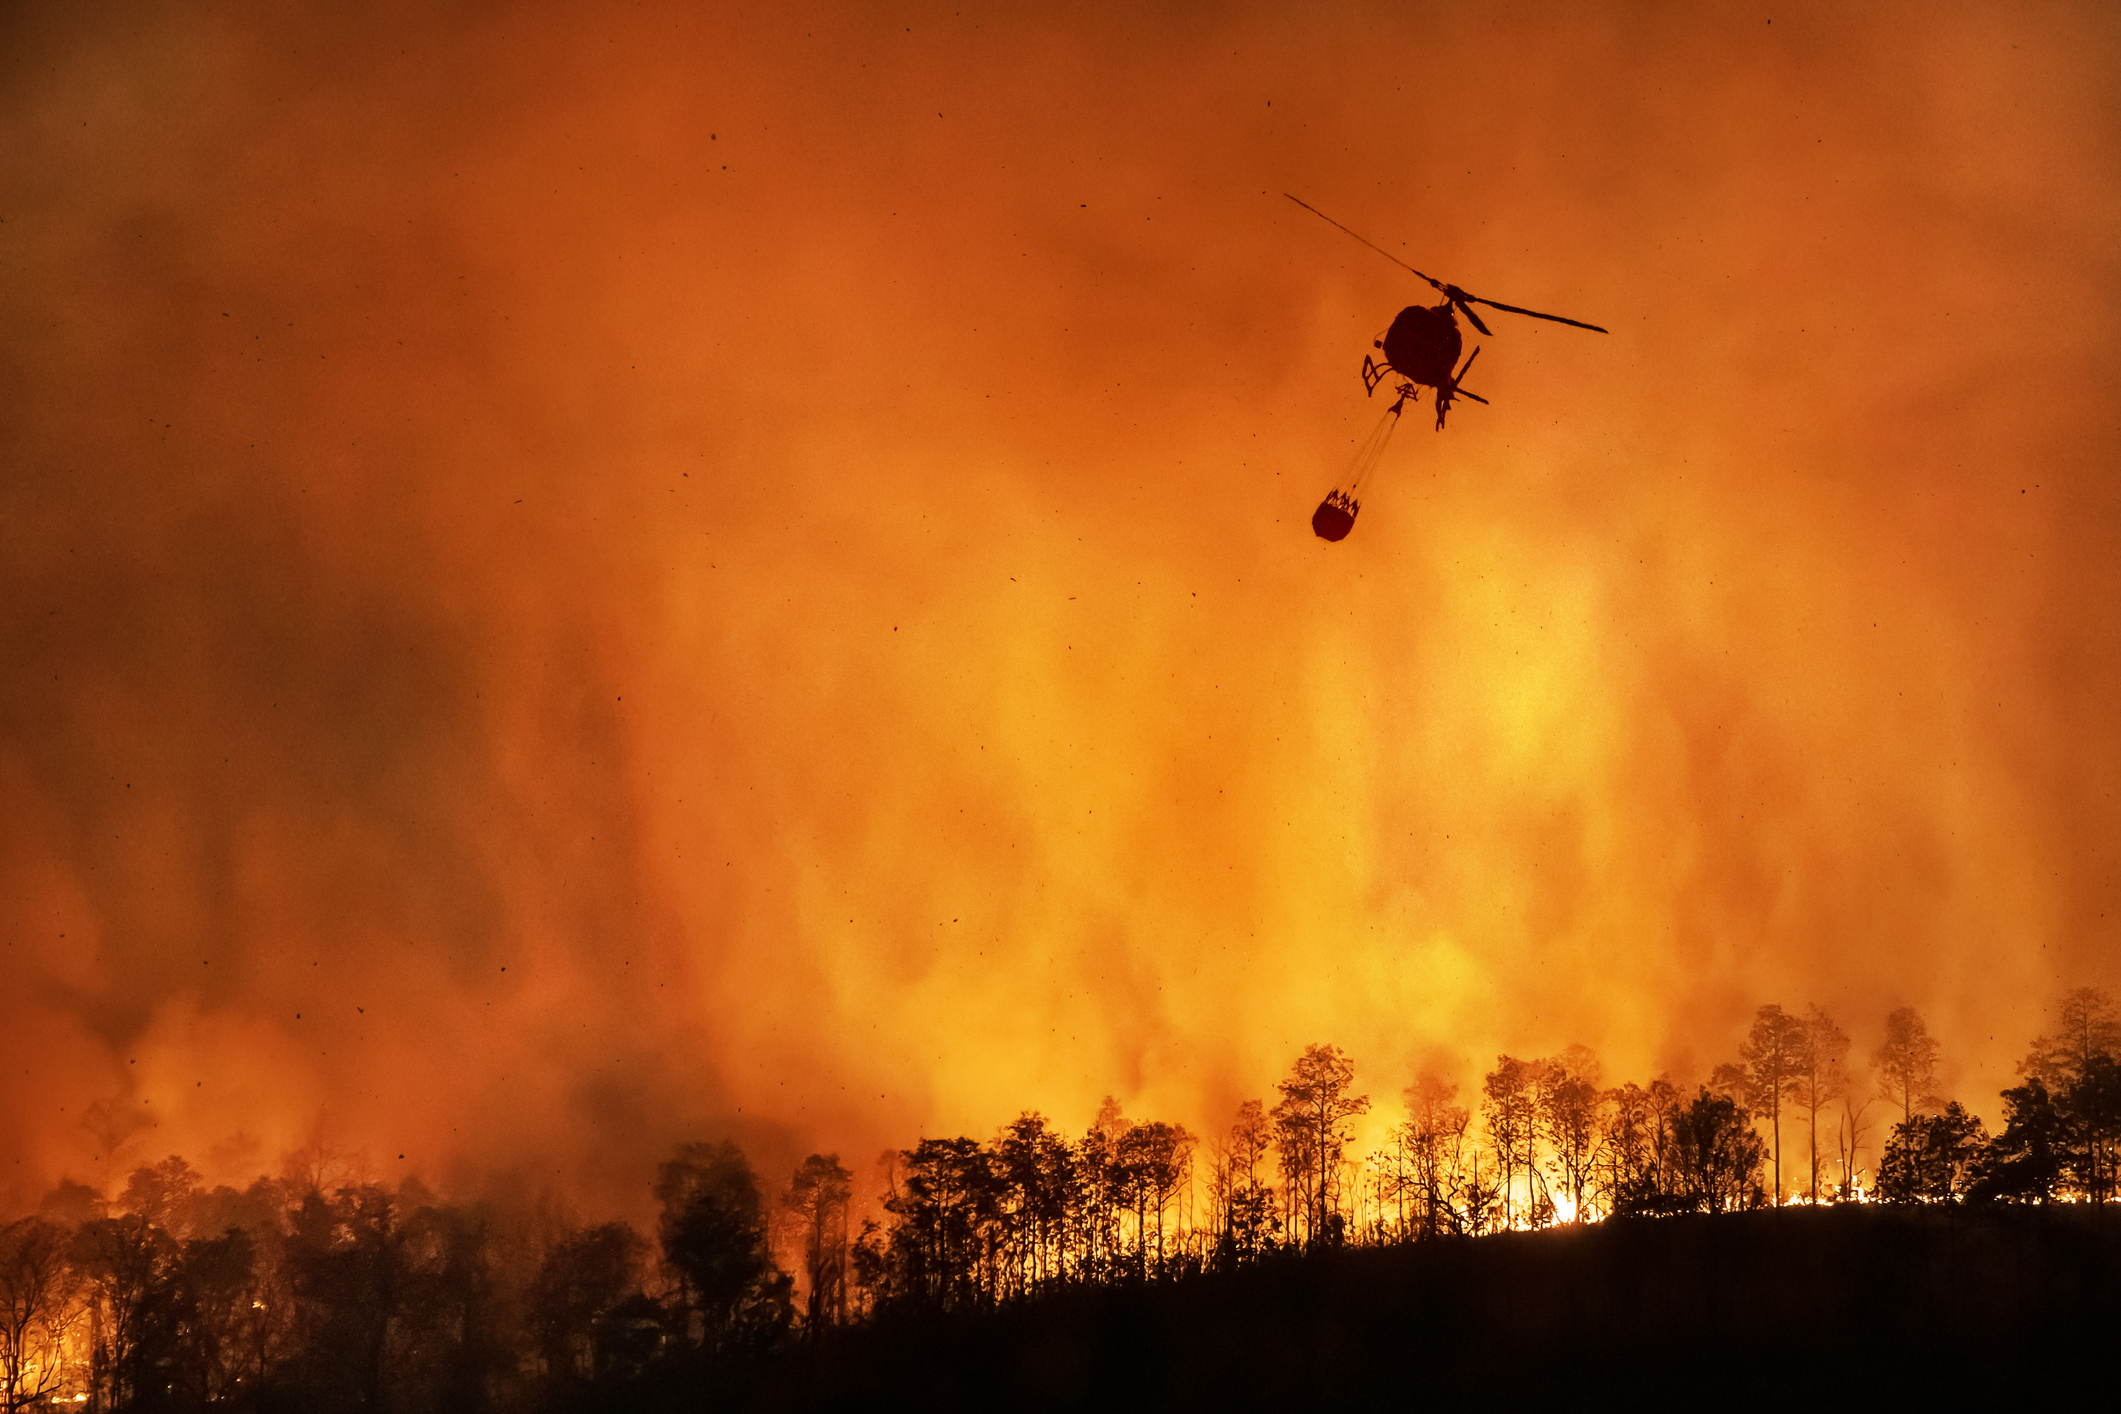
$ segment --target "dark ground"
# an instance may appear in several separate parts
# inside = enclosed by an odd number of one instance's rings
[[[1279,1260],[1240,1272],[1167,1285],[1088,1291],[974,1316],[882,1323],[775,1362],[738,1407],[779,1410],[1395,1409],[1475,1403],[1483,1409],[1643,1407],[2017,1408],[2041,1404],[2075,1377],[2090,1376],[2094,1388],[2061,1407],[2113,1408],[2121,1369],[2121,1211],[2100,1208],[1843,1208],[1629,1222]],[[734,1407],[697,1389],[639,1400],[635,1408]]]

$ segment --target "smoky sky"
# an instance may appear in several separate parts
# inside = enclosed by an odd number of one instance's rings
[[[773,1160],[990,1128],[1033,1105],[1078,1128],[1108,1091],[1133,1113],[1213,1126],[1313,1040],[1342,1044],[1372,1090],[1589,1043],[1616,1077],[1705,1072],[1763,1001],[1825,1005],[1868,1051],[1889,1007],[1922,1007],[1961,1099],[1987,1105],[2061,987],[2121,983],[2116,295],[2121,295],[2121,25],[2103,5],[1122,8],[109,6],[10,14],[0,67],[0,958],[8,1019],[6,1202],[174,1149],[235,1180],[312,1141],[438,1181],[513,1172],[621,1203],[675,1140],[734,1135]],[[1343,544],[1316,541],[1307,519],[1382,411],[1355,370],[1418,282],[1282,198],[1287,191],[1473,293],[1605,325],[1608,336],[1499,315],[1448,431],[1409,415]]]

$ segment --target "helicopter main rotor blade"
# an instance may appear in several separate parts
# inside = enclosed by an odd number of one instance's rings
[[[1285,197],[1387,259],[1414,274],[1448,297],[1468,318],[1482,334],[1492,337],[1491,332],[1469,306],[1474,303],[1483,304],[1492,308],[1602,333],[1609,333],[1605,328],[1588,323],[1473,296],[1454,285],[1450,285],[1420,271],[1292,194],[1284,192]]]
[[[1467,302],[1470,298],[1454,286],[1447,288],[1447,293],[1454,306],[1463,313],[1472,324],[1482,335],[1492,337],[1492,333]]]
[[[1563,317],[1531,310],[1473,296],[1453,289],[1454,299],[1484,304],[1493,308],[1602,333],[1610,332],[1602,327]],[[1474,319],[1476,326],[1479,321]]]
[[[1442,282],[1416,269],[1322,212],[1290,194],[1285,192],[1286,197],[1382,256],[1419,277],[1439,291],[1449,293],[1449,288]]]

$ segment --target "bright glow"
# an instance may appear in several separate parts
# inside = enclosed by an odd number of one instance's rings
[[[1612,6],[1231,8],[1203,35],[1155,6],[985,7],[879,29],[874,5],[403,6],[383,43],[340,6],[184,7],[42,6],[3,94],[8,406],[0,629],[0,919],[11,975],[0,1211],[30,1211],[56,1180],[178,1152],[240,1186],[318,1138],[375,1156],[379,1176],[546,1172],[586,1211],[639,1211],[653,1166],[679,1141],[738,1137],[764,1169],[994,1128],[1029,1107],[1080,1134],[1103,1099],[1207,1133],[1315,1041],[1346,1048],[1380,1113],[1427,1066],[1474,1086],[1494,1058],[1590,1046],[1613,1078],[1706,1076],[1762,1001],[1826,1005],[1865,1054],[1892,1005],[1929,1015],[1964,1099],[1994,1097],[2057,979],[2108,976],[2121,945],[2111,863],[2121,856],[2121,539],[2111,57],[2071,6],[1838,7],[1832,44],[1793,44],[1734,6]],[[1500,313],[1447,431],[1402,430],[1343,544],[1313,538],[1307,518],[1379,411],[1356,377],[1374,332],[1428,289],[1284,200],[1269,171],[1424,270],[1614,329],[1606,336]]]

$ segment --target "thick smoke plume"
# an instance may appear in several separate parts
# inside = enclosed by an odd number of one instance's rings
[[[1383,1097],[1416,1073],[1590,1044],[1614,1073],[1705,1072],[1762,1001],[1826,1005],[1868,1050],[1889,1007],[1916,1004],[1945,1043],[1956,1094],[1988,1102],[2059,988],[2121,981],[2121,493],[2116,493],[2121,24],[2109,6],[1699,7],[1216,7],[1005,14],[916,7],[189,7],[116,4],[12,10],[0,59],[0,959],[7,1045],[0,1207],[173,1150],[239,1180],[316,1141],[443,1183],[508,1173],[608,1203],[634,1202],[674,1140],[735,1135],[767,1161],[990,1128],[1030,1105],[1077,1129],[1109,1090],[1133,1113],[1215,1125],[1313,1040],[1343,1045]],[[1286,201],[1286,190],[1473,292],[1608,325],[1609,337],[1502,316],[1445,434],[1410,417],[1345,544],[1314,540],[1306,520],[1378,414],[1354,376],[1372,337],[1425,288]]]

